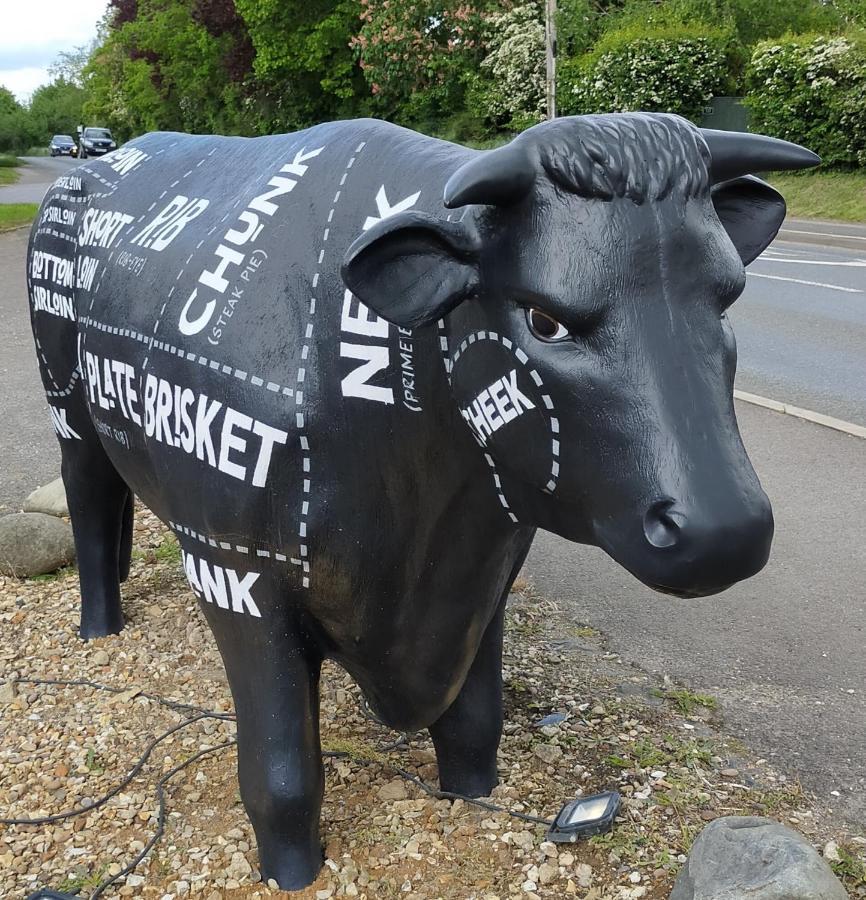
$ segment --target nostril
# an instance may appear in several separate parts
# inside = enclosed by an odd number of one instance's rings
[[[654,502],[645,514],[643,526],[646,539],[653,546],[660,549],[670,548],[676,545],[680,537],[680,523],[676,520],[684,520],[682,514],[673,509],[674,501],[668,499]]]

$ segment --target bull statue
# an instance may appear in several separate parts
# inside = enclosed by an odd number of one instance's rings
[[[179,538],[186,575],[219,645],[237,710],[239,789],[258,841],[262,876],[292,890],[314,881],[323,860],[318,821],[324,788],[318,722],[318,684],[322,660],[332,658],[353,676],[380,720],[398,730],[430,729],[443,791],[486,796],[497,783],[496,757],[503,721],[501,658],[505,601],[538,527],[602,549],[649,587],[682,598],[710,595],[760,571],[768,558],[773,530],[772,510],[740,441],[732,398],[736,349],[726,310],[745,287],[744,268],[772,241],[786,213],[782,196],[750,172],[813,166],[818,157],[799,146],[766,137],[701,130],[673,114],[620,114],[564,118],[540,124],[498,149],[478,152],[372,119],[326,123],[295,134],[250,138],[152,133],[62,176],[48,193],[32,230],[26,272],[41,373],[59,443],[81,579],[81,638],[111,635],[124,627],[119,586],[129,572],[134,492]]]

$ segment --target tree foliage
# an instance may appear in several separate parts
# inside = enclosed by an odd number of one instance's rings
[[[484,35],[489,19],[502,4],[486,0],[361,0],[361,28],[352,41],[370,91],[375,99],[373,106],[376,112],[387,117],[406,120],[434,120],[463,107],[466,76],[475,71],[485,54]]]
[[[74,135],[76,128],[82,121],[82,111],[85,98],[85,90],[79,85],[60,77],[55,81],[37,88],[30,101],[29,112],[33,129],[38,143],[46,143],[55,133]]]
[[[254,129],[254,117],[247,118],[247,79],[250,74],[252,50],[247,33],[230,0],[112,0],[104,29],[104,37],[85,68],[84,79],[89,96],[84,110],[90,119],[110,126],[122,135],[150,130],[172,130],[233,133]]]
[[[0,116],[7,115],[12,113],[20,109],[20,105],[11,91],[0,85]]]
[[[697,120],[713,95],[725,93],[729,80],[726,62],[729,45],[729,34],[699,26],[658,26],[652,30],[631,26],[607,33],[591,53],[581,60],[574,73],[570,94],[562,98],[563,105],[578,113],[617,112],[642,110],[672,112]]]
[[[759,44],[752,57],[748,75],[750,91],[747,99],[755,128],[775,136],[804,143],[820,155],[825,164],[866,165],[866,46],[844,37],[812,36],[787,37]]]
[[[456,140],[472,140],[530,125],[545,114],[544,4],[541,0],[111,0],[94,45],[62,53],[51,68],[52,81],[22,105],[7,91],[0,90],[0,149],[21,149],[81,124],[109,126],[121,140],[151,129],[255,135],[294,130],[330,119],[374,115]],[[866,0],[558,0],[558,108],[562,114],[639,109],[675,111],[698,120],[712,94],[749,92],[757,126],[806,144],[823,141],[826,157],[841,164],[863,159],[858,136],[866,121],[858,70],[866,18]],[[819,66],[823,75],[812,78],[807,57],[814,47],[840,47],[839,40],[852,50]]]
[[[96,46],[96,42],[80,46],[68,51],[61,51],[50,66],[48,70],[53,82],[63,81],[79,87],[83,87],[83,74],[88,61]]]
[[[471,77],[470,106],[476,114],[486,122],[496,126],[519,130],[537,123],[544,118],[546,109],[546,80],[545,29],[540,4],[532,2],[521,5],[491,17],[484,34],[484,44],[488,52],[481,62],[477,74]]]
[[[361,26],[360,0],[234,0],[255,52],[253,70],[261,91],[260,100],[266,130],[299,128],[327,119],[360,114],[363,109],[363,79],[351,42]]]
[[[34,135],[31,121],[27,111],[7,88],[0,86],[0,153],[19,152],[29,147]]]

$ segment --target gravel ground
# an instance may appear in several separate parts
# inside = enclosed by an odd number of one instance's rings
[[[345,673],[329,664],[322,682],[322,746],[341,755],[327,758],[322,827],[327,862],[315,884],[292,897],[321,900],[332,897],[492,900],[505,897],[634,900],[667,897],[689,845],[706,822],[725,814],[769,815],[800,830],[830,857],[852,896],[866,897],[866,836],[839,832],[800,788],[720,732],[711,701],[670,683],[657,684],[606,650],[602,636],[565,618],[528,583],[520,581],[509,605],[505,658],[507,720],[498,763],[502,780],[491,800],[512,810],[550,818],[568,798],[616,787],[625,799],[613,832],[572,846],[544,842],[545,828],[466,803],[436,799],[397,772],[397,768],[436,788],[435,756],[425,731],[387,749],[400,737],[364,716],[358,690]],[[90,812],[44,825],[0,825],[0,898],[22,898],[44,885],[86,896],[141,853],[157,827],[157,780],[201,751],[219,747],[181,770],[167,783],[165,835],[133,873],[109,886],[102,897],[245,899],[281,896],[258,879],[255,839],[238,796],[231,718],[195,718],[196,712],[163,705],[155,698],[169,698],[227,715],[232,703],[216,647],[180,570],[178,547],[163,525],[144,509],[138,509],[133,569],[123,592],[127,627],[122,635],[84,644],[76,637],[79,597],[75,571],[26,581],[0,577],[0,618],[4,630],[0,673],[0,817],[33,819],[88,805],[123,780],[152,739],[171,727],[184,726],[157,745],[139,773],[108,802]],[[37,684],[27,679],[90,680],[109,688]],[[564,717],[560,724],[539,724],[554,713]]]

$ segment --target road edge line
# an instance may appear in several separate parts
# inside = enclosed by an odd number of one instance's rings
[[[31,229],[33,222],[24,224],[10,227],[6,228],[0,228],[0,235],[8,234],[25,229]]]
[[[735,399],[814,423],[856,437],[866,439],[866,427],[844,421],[840,419],[785,403],[737,389],[733,391]]]

